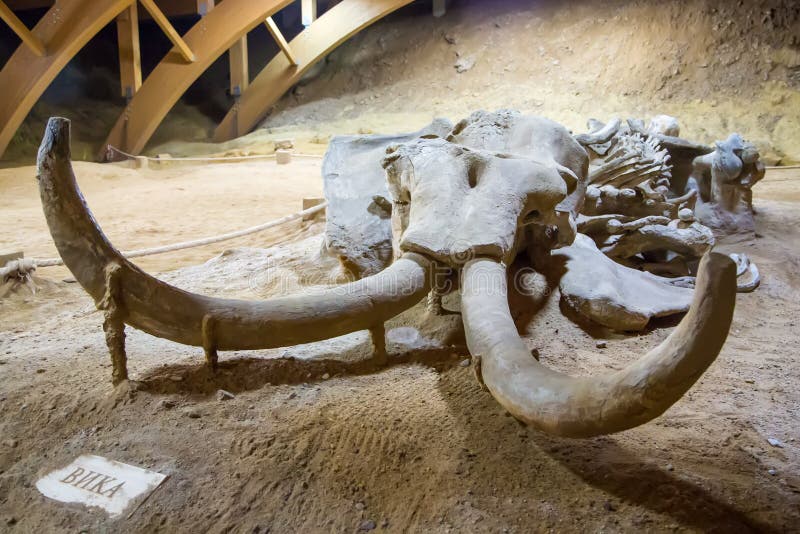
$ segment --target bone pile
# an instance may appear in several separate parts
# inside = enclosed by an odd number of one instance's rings
[[[714,229],[720,229],[719,220],[732,219],[737,209],[753,220],[749,189],[764,173],[758,174],[758,153],[754,146],[745,142],[735,133],[727,141],[717,144],[717,150],[682,140],[678,137],[680,130],[677,119],[662,115],[653,119],[646,129],[643,121],[629,119],[625,125],[618,118],[606,124],[593,120],[588,121],[589,133],[575,136],[590,156],[589,176],[585,202],[577,220],[578,230],[592,238],[601,251],[623,265],[669,277],[690,277],[694,275],[700,258],[716,244]],[[740,284],[742,291],[750,291],[759,283],[748,268],[749,278]],[[745,230],[753,226],[745,223],[727,225],[728,233]],[[684,160],[677,170],[672,163],[671,150]],[[692,173],[673,181],[673,172],[686,174],[688,168]],[[735,150],[750,163],[748,168],[736,155]],[[699,214],[695,208],[698,202],[702,206]],[[713,201],[724,199],[725,205]],[[686,184],[681,191],[679,183]],[[690,285],[690,278],[683,278]]]

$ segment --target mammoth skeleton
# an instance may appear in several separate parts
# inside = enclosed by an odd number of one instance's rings
[[[70,161],[69,121],[55,117],[49,121],[38,157],[38,180],[46,220],[63,261],[105,314],[104,329],[113,364],[113,383],[127,380],[124,325],[182,344],[203,347],[209,366],[216,367],[218,351],[264,349],[317,341],[360,330],[370,331],[376,358],[386,359],[384,322],[415,305],[431,293],[436,271],[443,267],[460,274],[461,313],[467,342],[482,384],[508,412],[521,421],[552,435],[586,437],[629,429],[659,416],[685,393],[716,358],[728,334],[736,299],[736,267],[729,257],[709,251],[700,262],[691,308],[668,338],[636,362],[607,376],[577,378],[551,370],[537,362],[518,334],[507,300],[507,266],[521,251],[542,250],[571,244],[575,237],[575,216],[585,193],[589,160],[586,151],[563,127],[546,119],[532,118],[522,121],[506,147],[470,148],[471,139],[484,134],[466,124],[458,125],[446,139],[431,134],[391,147],[383,163],[394,204],[396,260],[376,274],[317,293],[256,302],[206,297],[181,290],[146,274],[123,257],[105,237],[88,208],[77,185]],[[536,148],[526,156],[517,155],[514,144]]]

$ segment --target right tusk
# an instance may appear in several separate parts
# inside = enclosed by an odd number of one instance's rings
[[[379,274],[352,283],[305,295],[279,298],[266,301],[248,301],[207,297],[178,289],[145,273],[127,260],[112,246],[95,221],[77,185],[70,161],[70,123],[66,119],[50,118],[38,156],[38,178],[44,213],[54,241],[62,258],[76,279],[106,313],[106,334],[115,362],[115,383],[127,378],[124,366],[123,322],[155,336],[183,344],[203,347],[214,364],[217,350],[249,350],[281,347],[322,340],[361,330],[378,331],[383,322],[416,304],[430,292],[433,262],[420,255],[408,253]],[[116,357],[122,358],[119,369]]]
[[[500,263],[485,259],[476,259],[465,265],[462,289],[462,311],[468,347],[471,353],[481,355],[481,373],[485,385],[502,406],[518,419],[550,434],[568,437],[588,437],[622,431],[642,424],[662,414],[688,390],[716,358],[728,334],[734,310],[736,294],[736,269],[732,260],[725,255],[711,252],[701,260],[692,307],[669,338],[645,356],[621,371],[596,378],[573,377],[548,369],[535,360],[519,336],[508,306],[506,270]]]

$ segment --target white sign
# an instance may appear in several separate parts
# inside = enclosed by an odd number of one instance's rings
[[[158,473],[93,455],[83,455],[64,468],[51,473],[37,481],[36,486],[39,491],[49,498],[68,503],[78,503],[103,509],[113,517],[118,516],[136,499],[142,497],[142,501],[168,477]]]

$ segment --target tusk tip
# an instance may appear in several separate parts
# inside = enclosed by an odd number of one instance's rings
[[[60,158],[71,159],[70,144],[70,138],[71,120],[60,117],[51,117],[48,121],[45,130],[42,142],[39,149],[37,157],[37,163],[40,167],[45,159],[54,155]]]

